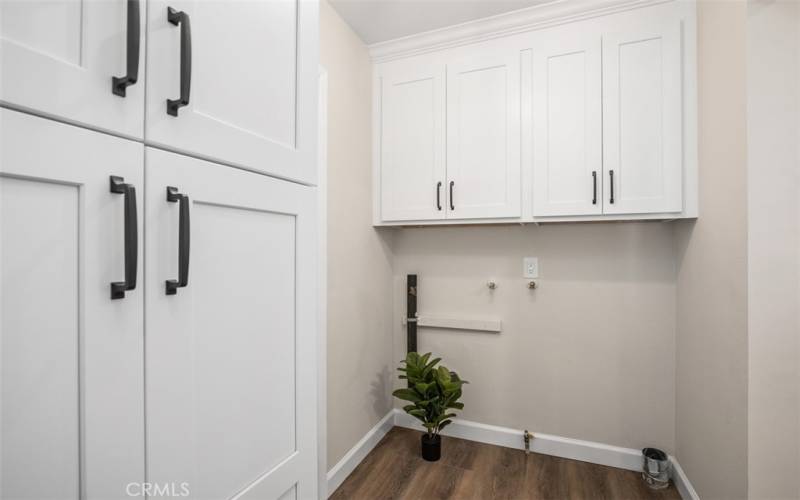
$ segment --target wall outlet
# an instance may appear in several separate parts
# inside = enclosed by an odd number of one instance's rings
[[[538,258],[534,257],[525,257],[523,260],[523,277],[529,279],[538,278],[539,273],[539,269]]]

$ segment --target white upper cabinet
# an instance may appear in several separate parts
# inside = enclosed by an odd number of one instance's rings
[[[520,121],[520,51],[510,50],[506,52],[479,54],[447,64],[447,218],[458,219],[517,217],[521,216]]]
[[[646,25],[642,25],[631,31],[605,35],[603,41],[603,158],[605,177],[603,184],[605,214],[622,214],[682,212],[683,132],[681,23],[672,19]]]
[[[306,183],[316,183],[317,89],[318,65],[318,6],[316,2],[300,0],[255,1],[240,0],[230,1],[150,0],[148,4],[148,87],[146,113],[146,139],[148,143],[248,169]]]
[[[381,123],[380,183],[382,196],[380,208],[382,219],[388,221],[427,220],[443,218],[446,199],[445,177],[445,71],[443,65],[418,66],[412,69],[398,68],[382,75],[380,89]]]
[[[601,38],[597,35],[584,35],[571,29],[554,31],[543,37],[533,52],[532,78],[533,114],[533,216],[595,215],[602,213],[602,126],[601,77]]]
[[[2,0],[0,4],[0,103],[79,124],[139,139],[143,137],[145,68],[144,61],[145,34],[144,23],[145,0],[74,1],[70,0],[33,1],[29,0]],[[116,86],[111,81],[115,77],[127,82]]]
[[[529,9],[514,16],[494,18],[383,43],[371,48],[375,59],[375,157],[375,225],[452,224],[669,219],[697,217],[697,74],[696,9],[692,2],[648,2],[612,14],[588,1],[581,8],[581,17],[544,9]],[[441,104],[442,85],[446,103]]]

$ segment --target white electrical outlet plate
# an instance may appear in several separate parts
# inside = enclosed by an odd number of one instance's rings
[[[523,260],[523,277],[531,279],[534,278],[538,278],[539,273],[539,269],[538,258],[534,257],[525,257]]]

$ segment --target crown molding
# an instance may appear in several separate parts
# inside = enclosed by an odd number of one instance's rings
[[[374,62],[379,63],[511,35],[538,30],[558,25],[674,1],[677,0],[555,0],[548,3],[434,30],[369,45],[369,52]]]

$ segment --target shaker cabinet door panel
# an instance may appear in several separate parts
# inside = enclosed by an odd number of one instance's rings
[[[400,68],[384,73],[380,79],[381,133],[380,181],[381,199],[381,220],[388,221],[443,219],[445,198],[445,82],[444,66],[416,67],[412,70]]]
[[[145,0],[117,0],[95,1],[56,0],[42,1],[20,0],[2,0],[0,4],[0,102],[29,111],[139,139],[143,138],[144,98],[144,59],[145,35],[144,22]],[[123,97],[113,92],[112,78],[134,77],[137,82],[126,86]],[[130,65],[133,72],[127,72]]]
[[[672,20],[633,32],[603,36],[603,80],[604,214],[626,214],[668,212],[680,212],[682,208],[682,172],[683,168],[682,123],[683,116],[681,30],[680,22]]]
[[[541,40],[534,51],[532,71],[533,93],[533,216],[545,216],[597,215],[602,213],[602,158],[601,41],[599,36],[585,36],[568,29],[556,31]]]
[[[506,51],[498,54],[481,54],[447,64],[447,219],[519,217],[521,212],[520,123],[520,52]]]
[[[146,365],[148,481],[160,484],[188,482],[192,498],[277,498],[290,491],[300,498],[316,498],[316,384],[315,189],[159,150],[146,149],[147,188],[146,203],[148,217],[146,247],[147,270]]]
[[[148,4],[148,79],[146,137],[149,143],[251,170],[312,184],[316,182],[318,43],[318,6],[316,2],[299,0],[255,1],[150,0]]]
[[[127,497],[126,485],[144,482],[143,307],[141,261],[132,271],[138,282],[119,299],[111,299],[111,282],[126,282],[125,225],[141,236],[142,218],[126,216],[126,194],[111,192],[109,175],[119,176],[136,190],[132,195],[141,208],[143,188],[143,147],[137,143],[8,110],[0,110],[0,377],[3,387],[0,404],[0,498],[118,499]],[[140,255],[139,237],[134,239],[136,255]],[[134,204],[132,214],[142,214]]]

